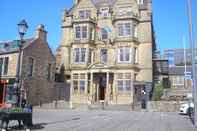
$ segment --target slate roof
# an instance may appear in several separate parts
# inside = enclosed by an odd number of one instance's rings
[[[104,6],[113,7],[117,0],[91,0],[93,4],[94,4],[97,9]],[[75,4],[68,10],[68,14],[71,15],[73,10],[77,5]]]
[[[115,4],[116,0],[92,0],[93,4],[94,2],[95,7],[100,8],[98,7],[107,6],[111,7]]]
[[[19,49],[19,42],[21,41],[17,40],[12,40],[14,41],[0,42],[0,54],[4,54],[13,52],[17,52]],[[34,38],[28,38],[30,39],[26,39],[24,45],[23,49],[24,48],[25,48],[29,46],[33,42]]]
[[[183,66],[176,66],[174,67],[169,67],[169,75],[184,75],[185,69],[185,67]],[[186,71],[188,72],[192,72],[192,67],[191,66],[187,66]]]

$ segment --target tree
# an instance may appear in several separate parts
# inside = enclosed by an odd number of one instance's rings
[[[158,83],[160,84],[156,84],[153,95],[153,100],[156,101],[160,101],[162,96],[163,96],[164,88],[162,83]]]

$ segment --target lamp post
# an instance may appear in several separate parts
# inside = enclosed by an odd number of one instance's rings
[[[197,85],[196,81],[197,83],[196,78],[196,62],[195,58],[196,56],[195,52],[196,52],[195,48],[195,44],[193,30],[192,15],[192,0],[187,0],[188,13],[189,23],[189,36],[190,44],[192,55],[192,75],[193,87],[193,91],[194,107],[194,124],[197,128]]]
[[[19,49],[18,59],[17,66],[16,77],[15,84],[17,92],[17,106],[20,106],[21,108],[21,97],[20,99],[21,91],[21,64],[23,63],[21,63],[23,48],[25,42],[24,39],[24,35],[26,34],[28,27],[27,22],[24,20],[20,21],[17,25],[18,25],[18,31],[20,38],[20,40],[18,45]]]

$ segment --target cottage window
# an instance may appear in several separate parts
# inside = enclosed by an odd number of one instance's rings
[[[122,47],[118,49],[118,61],[119,63],[124,62],[131,62],[131,56],[130,58],[131,48],[129,47]]]

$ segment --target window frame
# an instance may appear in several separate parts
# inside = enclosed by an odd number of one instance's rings
[[[74,28],[74,33],[75,31],[74,36],[75,40],[81,40],[88,39],[89,38],[91,34],[89,34],[88,27],[88,25],[75,25]]]
[[[84,64],[88,61],[86,61],[87,53],[87,48],[74,48],[73,51],[74,56],[73,54],[74,58],[73,56],[73,63],[78,64]],[[78,59],[79,60],[76,59],[77,57]]]
[[[109,34],[107,30],[103,28],[101,30],[101,39],[104,40],[104,41],[109,39]]]
[[[73,79],[72,84],[73,82],[72,86],[73,85],[72,89],[74,94],[84,94],[86,90],[86,81],[87,83],[86,77],[87,77],[85,73],[73,73],[75,74],[71,74],[73,75]],[[76,76],[78,77],[75,77]],[[84,88],[81,88],[82,87]]]
[[[33,77],[34,76],[34,72],[35,60],[33,57],[29,57],[28,60],[28,75],[27,73],[28,77]],[[31,60],[33,61],[30,61]],[[30,63],[31,62],[33,63]],[[31,65],[30,66],[30,64],[31,64]]]
[[[133,35],[132,30],[133,26],[132,28],[132,23],[130,22],[124,22],[122,23],[118,23],[117,28],[118,26],[118,30],[117,34],[118,32],[118,37],[131,37]]]
[[[117,90],[119,94],[129,94],[131,91],[132,85],[131,87],[132,81],[132,73],[116,73],[117,79],[116,77]],[[129,74],[129,77],[126,76]],[[121,85],[121,89],[120,86],[119,85]],[[121,74],[121,78],[120,76]]]
[[[118,63],[131,63],[131,47],[127,46],[121,46],[123,47],[119,47],[118,50]],[[129,60],[125,60],[127,59],[126,49],[130,49],[128,50],[129,52],[128,57],[129,55]],[[125,53],[123,54],[122,54],[123,56],[123,60],[121,60],[121,54],[122,53]],[[121,51],[122,49],[122,52]]]
[[[104,48],[103,48],[101,49],[100,50],[100,59],[101,63],[105,63],[105,65],[108,61],[108,50]],[[107,54],[102,54],[105,52]],[[104,58],[105,57],[107,58]]]
[[[101,15],[100,13],[101,18],[102,18],[104,19],[109,18],[110,14],[109,13],[109,8],[102,8],[100,9]]]
[[[90,17],[91,17],[91,10],[85,9],[87,10],[80,10],[78,11],[78,15],[80,19],[86,19]]]

